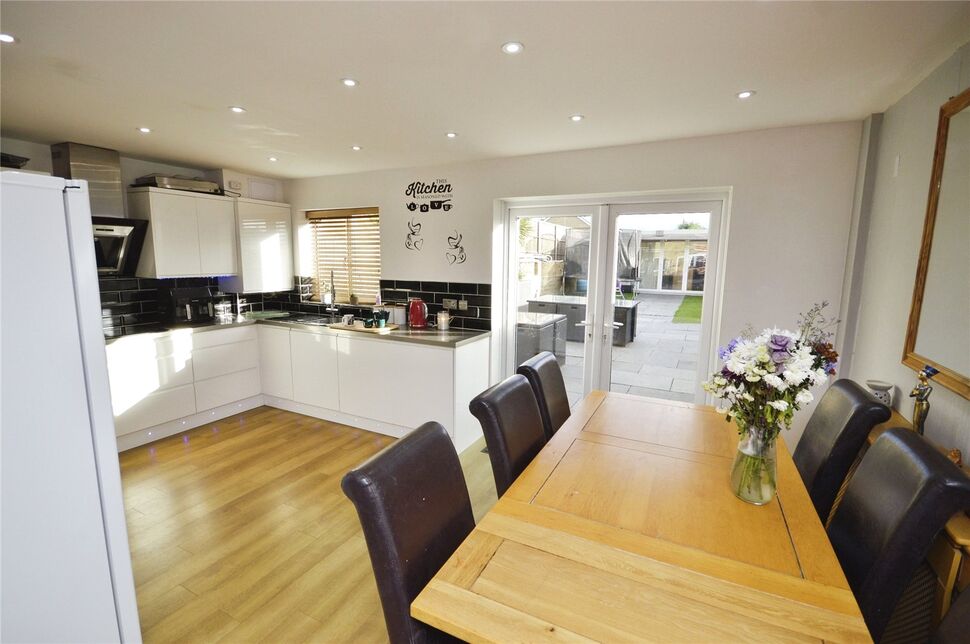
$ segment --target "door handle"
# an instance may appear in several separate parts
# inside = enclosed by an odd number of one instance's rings
[[[593,324],[585,321],[583,321],[575,323],[575,326],[580,327],[586,327],[593,326]]]
[[[623,323],[614,321],[615,322],[608,323],[605,325],[607,328],[611,328],[615,329],[623,327],[624,325]]]

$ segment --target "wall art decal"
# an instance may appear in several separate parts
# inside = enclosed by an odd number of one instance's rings
[[[427,213],[433,211],[449,212],[453,207],[452,185],[445,179],[435,179],[429,183],[422,181],[413,181],[406,186],[405,193],[406,200],[405,205],[410,212],[416,212]]]
[[[408,250],[421,251],[423,246],[424,240],[421,236],[422,223],[414,221],[413,217],[408,223],[409,233],[406,235],[405,246]]]
[[[450,265],[461,264],[465,262],[467,258],[464,248],[462,245],[462,236],[456,229],[453,235],[449,236],[447,240],[449,249],[445,254]]]

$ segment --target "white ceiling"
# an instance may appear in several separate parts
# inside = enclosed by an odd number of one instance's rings
[[[798,124],[858,119],[887,108],[970,38],[970,2],[860,3],[747,3],[347,2],[52,3],[3,1],[0,5],[0,28],[21,40],[0,50],[0,129],[4,135],[47,143],[71,140],[198,167],[225,167],[284,177],[314,176],[623,144]],[[518,56],[503,55],[499,46],[510,39],[526,44]],[[753,100],[738,101],[734,93],[747,88],[758,90]],[[360,80],[358,88],[345,89],[338,80],[347,76]],[[578,111],[588,117],[578,125],[567,118]],[[243,116],[228,112],[230,104],[248,108]],[[151,135],[137,133],[139,125],[153,128]],[[449,129],[460,133],[453,141],[443,136]]]

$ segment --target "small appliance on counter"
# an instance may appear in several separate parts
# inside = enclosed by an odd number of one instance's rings
[[[427,318],[428,310],[426,305],[420,298],[411,298],[408,303],[408,326],[412,328],[426,328],[428,324]]]
[[[217,303],[221,298],[211,295],[208,287],[160,287],[158,291],[158,308],[163,321],[174,324],[199,323],[212,322],[215,317]]]

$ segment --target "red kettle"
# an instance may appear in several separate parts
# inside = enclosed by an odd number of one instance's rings
[[[415,298],[409,299],[408,310],[408,325],[412,328],[423,328],[427,327],[427,316],[428,310],[426,305],[421,299]]]

